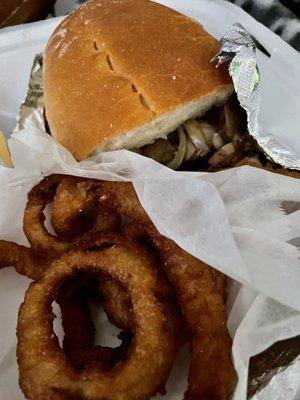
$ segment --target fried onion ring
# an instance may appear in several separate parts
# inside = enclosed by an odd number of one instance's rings
[[[61,399],[81,397],[89,400],[106,399],[146,400],[156,393],[166,381],[177,353],[176,332],[170,332],[158,293],[164,292],[151,257],[137,245],[114,246],[103,249],[103,242],[100,246],[102,250],[97,251],[97,242],[87,246],[84,250],[74,250],[53,261],[41,281],[32,283],[26,293],[25,299],[20,308],[17,331],[18,340],[17,353],[20,375],[20,385],[26,397],[36,399]],[[78,271],[90,271],[101,276],[109,275],[126,286],[130,294],[134,315],[134,340],[126,361],[119,364],[110,371],[104,373],[98,365],[93,364],[79,372],[72,367],[61,350],[53,330],[53,315],[51,311],[51,305],[64,281]]]
[[[119,347],[113,348],[94,345],[95,335],[95,327],[92,321],[88,300],[91,298],[91,294],[95,293],[95,282],[91,280],[85,281],[84,277],[80,275],[73,280],[64,283],[56,300],[60,307],[62,318],[62,325],[65,333],[63,341],[63,350],[68,359],[77,370],[81,370],[88,365],[97,362],[103,370],[107,370],[113,367],[118,362],[125,361],[128,349],[131,343],[131,332],[121,332],[120,337],[123,341]]]
[[[143,225],[134,220],[129,223],[123,225],[120,231],[132,239],[136,240],[141,243],[153,247],[150,236],[148,235],[146,230]],[[218,292],[222,295],[225,304],[227,297],[227,277],[223,274],[215,269],[211,268],[211,272],[213,276],[215,286]]]
[[[88,305],[70,291],[70,286],[67,290],[64,286],[62,293],[58,298],[57,301],[61,309],[62,323],[65,333],[63,343],[63,348],[66,355],[72,364],[77,369],[81,369],[95,361],[99,362],[104,370],[109,368],[125,357],[128,346],[128,341],[122,341],[122,345],[115,349],[101,346],[94,346],[95,328],[91,318],[90,311]],[[17,272],[34,280],[39,280],[48,266],[47,260],[42,261],[31,249],[11,242],[1,240],[0,243],[0,269],[9,266],[13,266]]]
[[[96,181],[75,179],[69,177],[63,179],[58,186],[54,198],[51,219],[51,223],[55,231],[58,236],[71,238],[75,236],[86,232],[92,229],[92,233],[99,231],[107,231],[119,229],[120,221],[120,216],[116,213],[107,213],[102,209],[100,214],[96,206],[96,192],[92,189],[97,185]]]
[[[82,178],[72,178],[61,175],[53,175],[45,179],[30,192],[24,218],[24,229],[33,249],[17,248],[16,255],[10,255],[9,263],[16,264],[16,269],[26,274],[29,266],[35,270],[39,265],[34,256],[39,253],[43,259],[51,259],[84,241],[100,230],[119,229],[120,214],[131,218],[133,222],[123,227],[122,232],[128,236],[140,242],[146,242],[156,250],[163,266],[162,270],[176,290],[178,300],[182,308],[188,331],[191,357],[188,388],[184,400],[190,400],[214,398],[220,400],[228,399],[232,391],[234,380],[234,371],[231,360],[231,340],[226,328],[226,313],[224,304],[226,281],[224,276],[179,248],[174,242],[160,235],[140,204],[132,185],[128,183],[95,181]],[[92,374],[93,386],[95,377],[108,379],[104,372],[111,366],[115,353],[110,349],[93,345],[94,330],[87,307],[71,295],[71,299],[62,297],[63,322],[70,328],[71,324],[67,313],[74,315],[72,319],[82,320],[89,332],[85,337],[79,330],[72,341],[64,343],[67,359],[67,380],[61,385],[50,387],[44,386],[49,399],[74,398],[91,394],[84,384],[78,383],[70,389],[67,383],[71,380],[70,376],[74,373],[80,376],[88,372]],[[116,280],[115,275],[108,272],[103,275],[102,270],[100,287],[104,295],[104,307],[110,320],[122,329],[132,329],[136,332],[135,310],[132,293],[129,289],[129,297],[122,285],[122,278]],[[52,216],[52,222],[60,236],[49,235],[45,227],[43,209],[54,200],[58,211],[67,201],[68,205],[66,213],[55,212]],[[89,216],[91,204],[100,210],[92,228],[82,235],[76,235],[82,228],[81,218],[83,209]],[[127,249],[125,244],[117,241],[109,243],[102,237],[88,254],[105,254],[115,248]],[[174,313],[170,306],[172,302],[165,290],[155,295],[165,316]],[[179,330],[178,318],[166,318],[169,333]],[[83,257],[85,243],[73,251]],[[46,268],[45,265],[40,272],[31,272],[38,280]],[[131,350],[127,361],[123,361],[122,366],[131,360]],[[173,340],[174,348],[179,346],[178,340]],[[24,254],[25,263],[19,264]],[[48,271],[40,283],[47,279]],[[57,290],[49,293],[57,296]],[[119,369],[118,365],[109,374]],[[125,357],[128,352],[125,344]],[[69,359],[75,367],[69,365]]]
[[[60,248],[62,237],[57,238],[49,234],[43,224],[43,210],[47,203],[51,202],[54,195],[55,205],[57,191],[62,184],[59,194],[66,194],[67,190],[72,191],[70,196],[59,202],[54,209],[67,210],[73,210],[78,203],[75,196],[78,192],[82,195],[82,199],[86,198],[83,193],[87,193],[90,182],[80,178],[61,175],[54,175],[43,180],[31,190],[27,207],[28,214],[27,218],[29,222],[31,217],[32,196],[37,200],[36,209],[39,215],[35,214],[38,220],[38,232],[42,232],[43,242],[42,246],[36,246],[36,242],[33,237],[33,248],[28,248],[12,242],[0,241],[0,268],[12,266],[21,274],[35,280],[39,280],[47,268],[50,261],[60,253],[64,247],[68,248],[73,246],[82,240],[86,240],[95,231],[106,231],[119,227],[120,219],[119,215],[105,212],[98,216],[91,232],[86,235],[79,236],[74,240],[64,240],[63,247]],[[118,361],[128,346],[125,342],[117,349],[105,348],[101,346],[94,346],[93,341],[95,329],[87,305],[73,297],[60,296],[59,303],[62,313],[62,317],[65,334],[63,347],[74,365],[78,368],[100,359],[103,367],[114,364],[112,360]],[[30,223],[26,233],[34,235],[34,226]],[[69,223],[67,229],[75,229],[75,224]],[[75,324],[80,322],[86,327],[83,331],[80,326]],[[73,236],[78,232],[73,230]],[[49,237],[51,244],[55,246],[49,246]]]
[[[51,203],[55,197],[57,189],[63,184],[60,194],[62,196],[63,188],[67,186],[68,190],[73,190],[73,194],[79,192],[84,197],[83,193],[87,194],[89,188],[93,186],[94,182],[84,178],[56,174],[45,178],[30,191],[28,195],[28,200],[24,214],[24,231],[31,245],[30,248],[20,245],[16,243],[3,240],[0,241],[0,268],[13,266],[17,272],[30,278],[36,280],[40,279],[46,269],[49,262],[60,255],[63,252],[71,248],[81,242],[88,240],[98,232],[112,231],[119,228],[120,222],[120,214],[108,212],[104,210],[100,213],[98,212],[90,231],[80,235],[76,230],[71,231],[76,226],[71,224],[76,219],[74,215],[78,210],[73,209],[77,199],[73,199],[72,207],[68,202],[59,202],[54,209],[63,211],[69,208],[73,211],[72,220],[69,220],[69,225],[66,225],[65,232],[68,230],[69,236],[76,236],[72,238],[51,235],[44,226],[45,217],[43,212],[47,204]],[[66,219],[62,219],[62,224],[67,223]],[[58,224],[57,215],[54,219]],[[68,200],[72,201],[69,196]]]
[[[54,198],[51,219],[51,223],[55,231],[58,236],[68,237],[76,232],[81,232],[88,224],[89,214],[93,212],[93,199],[92,192],[88,190],[87,183],[78,182],[68,179],[63,179],[58,186]]]
[[[134,316],[133,313],[132,306],[129,294],[125,291],[124,287],[118,281],[111,279],[104,279],[100,284],[100,290],[104,297],[103,302],[103,307],[105,311],[110,322],[116,326],[120,329],[129,330],[133,325]]]
[[[88,189],[93,189],[91,182],[81,182],[73,179],[63,178],[59,184],[54,197],[51,221],[53,227],[56,233],[65,237],[71,237],[72,233],[80,231],[86,219],[81,218],[83,214],[88,215],[95,219],[94,213],[100,211],[95,209],[95,204],[97,191]],[[101,291],[104,297],[104,309],[111,323],[122,329],[130,329],[133,319],[130,298],[119,283],[110,279],[101,281]],[[108,213],[102,210],[99,219],[102,223],[95,228],[101,231],[115,230],[119,223],[119,215],[115,213]]]
[[[88,199],[87,191],[95,185],[94,181],[83,178],[54,174],[45,178],[30,191],[28,195],[28,200],[24,214],[24,232],[33,250],[48,259],[52,259],[58,256],[75,245],[79,243],[87,240],[99,231],[104,231],[117,229],[120,223],[120,216],[116,213],[109,213],[104,212],[98,213],[98,217],[91,229],[83,234],[76,235],[72,238],[63,237],[51,235],[47,230],[44,224],[45,217],[44,214],[44,208],[54,200],[57,189],[62,182],[69,182],[73,188],[77,188],[82,198],[84,197],[83,192]],[[67,209],[71,205],[60,203],[62,209]],[[56,221],[58,227],[58,221],[52,217],[52,222]],[[59,208],[57,204],[55,209]]]
[[[6,267],[14,267],[17,272],[30,278],[36,280],[40,278],[47,267],[47,261],[42,259],[29,248],[10,241],[0,240],[0,269]]]
[[[227,317],[223,299],[224,295],[221,288],[223,284],[219,285],[216,281],[216,272],[210,267],[181,249],[175,242],[160,235],[143,209],[131,183],[119,182],[102,182],[99,191],[99,200],[108,208],[133,219],[143,226],[159,253],[164,265],[164,271],[176,290],[178,301],[182,308],[188,331],[191,357],[189,372],[188,388],[185,395],[185,400],[216,399],[221,400],[229,399],[233,390],[235,374],[231,358],[231,346],[232,342],[226,326]]]
[[[56,232],[69,236],[74,228],[73,223],[84,209],[94,204],[97,192],[92,190],[88,191],[84,185],[78,185],[76,181],[65,179],[58,186],[54,199],[54,205],[52,213],[52,224],[55,228]],[[132,327],[133,315],[130,297],[119,282],[111,279],[105,279],[100,283],[101,291],[104,297],[103,302],[104,309],[111,323],[122,329],[128,330]],[[80,343],[85,343],[84,338],[80,339],[78,334],[78,341],[76,345],[72,345],[70,353],[77,356],[82,353]],[[177,318],[173,324],[177,324],[179,330],[182,321]],[[67,212],[61,212],[67,202]],[[102,226],[101,230],[108,230],[110,226],[106,227]],[[86,310],[86,319],[88,319],[88,310]],[[86,353],[92,354],[92,346],[90,351]],[[109,221],[109,216],[103,219]],[[105,213],[111,215],[113,212],[107,213]],[[77,310],[73,308],[73,313]],[[103,209],[101,213],[106,212]],[[175,297],[174,301],[176,305]],[[67,330],[72,331],[72,329]]]

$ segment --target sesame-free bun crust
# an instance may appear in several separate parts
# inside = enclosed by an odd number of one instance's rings
[[[223,103],[232,92],[231,80],[224,69],[218,68],[210,61],[218,51],[220,45],[197,22],[169,8],[148,0],[91,0],[71,14],[58,26],[48,43],[45,54],[44,75],[44,86],[46,117],[53,137],[65,146],[79,160],[84,158],[100,147],[104,150],[139,147],[152,142],[157,138],[164,137],[187,119],[202,114],[214,104]]]

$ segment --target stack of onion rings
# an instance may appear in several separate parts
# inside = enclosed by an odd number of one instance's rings
[[[90,399],[148,399],[164,385],[174,361],[177,351],[176,333],[170,331],[166,316],[157,293],[164,292],[152,260],[140,247],[133,243],[120,246],[102,247],[102,238],[66,254],[52,262],[42,280],[32,283],[26,294],[24,302],[20,308],[17,331],[18,339],[17,355],[20,373],[20,385],[26,397],[36,399],[64,399],[64,393]],[[56,299],[56,295],[64,280],[80,271],[90,271],[98,276],[107,275],[119,281],[128,289],[134,312],[134,342],[130,349],[127,360],[119,364],[110,371],[103,372],[101,365],[94,363],[86,367],[80,372],[76,371],[68,361],[60,348],[52,327],[53,317],[50,304]]]
[[[230,398],[234,383],[234,371],[231,359],[231,340],[226,327],[226,313],[224,303],[226,296],[226,277],[187,253],[170,240],[159,233],[142,207],[131,183],[107,182],[62,175],[52,175],[42,181],[30,191],[24,217],[24,231],[32,247],[28,248],[10,242],[0,241],[0,267],[11,265],[19,272],[39,282],[30,288],[20,312],[18,335],[19,339],[18,354],[22,389],[28,398],[47,398],[51,399],[82,398],[109,399],[121,395],[123,386],[113,391],[106,392],[106,383],[116,384],[119,372],[131,359],[132,350],[136,345],[136,311],[133,293],[143,290],[135,287],[133,292],[129,289],[127,280],[106,270],[115,267],[101,263],[103,256],[114,262],[113,254],[131,252],[151,266],[160,288],[155,291],[155,304],[165,317],[165,330],[171,334],[172,363],[179,347],[188,337],[191,357],[188,386],[184,400],[208,399],[225,400]],[[26,356],[26,346],[33,350],[37,331],[26,326],[28,313],[32,306],[33,287],[43,287],[50,280],[54,287],[47,292],[51,303],[54,299],[59,303],[62,313],[62,322],[65,332],[62,354],[57,355],[58,359],[64,358],[65,372],[62,379],[55,380],[61,370],[54,359],[48,364],[36,354],[39,366],[53,368],[48,384],[43,381],[46,397],[36,397],[42,385],[35,389],[32,380],[32,375],[26,370],[30,362]],[[91,290],[84,285],[85,279],[76,277],[76,273],[86,271],[98,275],[97,286],[101,294],[104,309],[110,321],[123,331],[121,345],[115,349],[94,345],[95,330],[87,303]],[[65,281],[69,275],[56,281],[54,274],[66,260],[73,260],[74,255],[80,260],[88,260],[84,267],[74,264],[70,270],[71,282]],[[139,395],[125,391],[122,398],[146,399],[164,386],[168,374],[164,371],[163,378],[155,388],[145,384],[149,392]],[[44,224],[44,208],[53,201],[51,222],[57,236],[49,233]],[[94,388],[103,389],[100,397],[95,397],[83,381],[83,376]],[[121,226],[122,216],[129,217],[130,221]],[[32,342],[26,340],[29,331]],[[178,306],[178,302],[182,311],[184,324]],[[51,346],[51,355],[56,348]],[[91,259],[97,264],[91,265]]]
[[[122,182],[103,182],[98,189],[100,202],[109,209],[131,218],[142,226],[146,232],[159,253],[164,265],[164,271],[176,290],[178,301],[182,308],[189,336],[191,362],[190,363],[188,388],[185,396],[185,400],[214,399],[228,399],[233,391],[234,377],[234,370],[231,358],[231,339],[226,326],[227,318],[224,303],[224,277],[208,266],[183,250],[169,239],[159,234],[152,222],[143,209],[131,184]]]

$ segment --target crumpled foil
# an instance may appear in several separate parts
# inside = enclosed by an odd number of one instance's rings
[[[220,40],[220,53],[216,56],[218,60],[218,65],[225,62],[229,62],[229,72],[234,84],[234,86],[240,105],[247,111],[248,127],[249,132],[255,137],[254,132],[255,130],[256,118],[260,105],[260,93],[261,89],[260,80],[260,76],[256,60],[256,45],[252,37],[241,24],[237,23],[231,26],[224,36]]]
[[[220,40],[220,51],[213,60],[217,60],[219,65],[223,63],[229,63],[229,73],[232,78],[237,97],[241,106],[245,109],[247,116],[248,131],[254,137],[264,153],[270,160],[286,168],[295,169],[300,170],[299,161],[294,151],[285,147],[273,136],[269,134],[261,134],[257,128],[260,104],[261,82],[259,70],[256,59],[256,50],[259,45],[256,41],[240,23],[234,23]],[[261,51],[266,52],[262,47]]]
[[[45,131],[44,107],[43,84],[43,55],[38,53],[35,57],[31,71],[28,90],[27,95],[19,110],[19,115],[16,127],[14,131],[16,132],[25,128],[34,126]]]

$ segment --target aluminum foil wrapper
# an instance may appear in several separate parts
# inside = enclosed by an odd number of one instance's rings
[[[16,127],[14,131],[16,132],[25,128],[33,126],[45,131],[44,107],[43,86],[43,55],[38,53],[35,57],[31,71],[29,82],[29,86],[26,98],[25,99],[20,108]]]
[[[262,134],[258,132],[257,123],[260,104],[261,82],[259,70],[256,59],[256,52],[259,45],[256,41],[240,23],[234,23],[220,40],[220,51],[214,59],[217,59],[219,65],[223,63],[229,63],[229,70],[240,105],[244,108],[247,114],[248,131],[256,140],[262,150],[269,159],[285,168],[295,169],[300,170],[299,160],[293,150],[285,147],[273,136],[269,134]],[[263,52],[267,51],[261,48]]]

